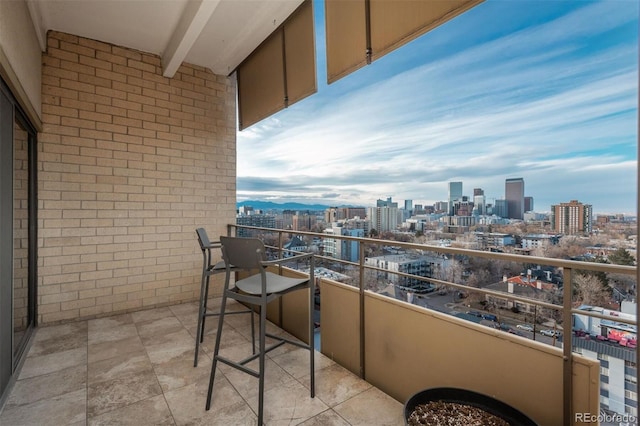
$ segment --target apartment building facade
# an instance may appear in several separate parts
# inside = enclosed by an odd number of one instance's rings
[[[569,202],[551,206],[552,214],[551,221],[553,230],[562,234],[588,234],[592,232],[593,216],[592,206],[588,204],[584,204],[575,199]]]

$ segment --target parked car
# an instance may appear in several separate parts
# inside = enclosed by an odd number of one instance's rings
[[[528,324],[518,324],[516,327],[519,329],[531,332],[535,331],[534,330],[533,326],[532,326]]]
[[[544,329],[546,330],[542,330],[539,332],[543,335],[551,337],[558,337],[562,334],[558,331],[549,329]]]
[[[467,311],[466,314],[482,318],[483,316],[484,315],[480,312],[476,311]]]
[[[498,320],[497,316],[492,314],[482,314],[482,318],[486,320],[497,322]]]

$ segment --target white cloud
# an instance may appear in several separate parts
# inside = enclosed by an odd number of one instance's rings
[[[638,23],[636,2],[609,1],[586,4],[559,18],[425,62],[392,77],[372,82],[377,63],[322,90],[317,94],[238,134],[238,198],[278,197],[320,200],[369,204],[382,197],[435,201],[446,198],[446,181],[463,180],[466,194],[474,187],[483,187],[496,198],[503,196],[505,177],[524,176],[528,195],[549,204],[578,198],[604,208],[614,203],[625,211],[635,211],[638,67],[638,46],[618,34],[630,22]],[[399,49],[397,59],[405,48],[407,57],[421,56],[410,50],[422,48],[429,40]],[[353,89],[359,72],[365,72],[367,84]],[[463,33],[449,22],[447,29],[453,44],[456,33]],[[521,7],[510,2],[491,2],[491,7]],[[617,183],[616,192],[606,188]],[[391,67],[391,58],[382,67]],[[539,7],[545,3],[525,3]]]

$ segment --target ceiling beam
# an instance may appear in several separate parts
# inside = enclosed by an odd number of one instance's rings
[[[172,78],[196,41],[220,2],[220,0],[193,0],[188,2],[175,30],[172,35],[162,56],[163,72],[163,76]]]
[[[43,52],[46,50],[46,26],[43,20],[43,15],[41,12],[41,8],[40,3],[33,0],[27,0],[27,5],[29,12],[40,47]]]

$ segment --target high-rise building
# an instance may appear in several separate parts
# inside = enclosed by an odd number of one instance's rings
[[[336,207],[330,207],[325,210],[324,215],[324,219],[325,223],[330,223],[335,222],[340,219],[338,219],[338,208]]]
[[[276,227],[282,229],[292,229],[293,225],[293,218],[298,212],[291,210],[283,210],[282,214],[276,215]]]
[[[525,210],[524,201],[525,198],[524,193],[524,178],[508,178],[505,182],[505,198],[507,202],[507,217],[511,219],[523,219]]]
[[[534,210],[534,201],[533,197],[529,196],[526,196],[524,199],[524,212],[530,212]]]
[[[459,200],[454,202],[453,212],[455,216],[471,216],[474,207],[472,202],[465,200]]]
[[[395,207],[380,206],[378,207],[369,207],[367,210],[367,218],[371,224],[371,228],[379,232],[394,230],[399,226],[397,202]]]
[[[347,219],[353,219],[357,217],[364,219],[366,215],[366,208],[364,207],[344,207],[340,209],[342,209],[344,213],[344,218]]]
[[[589,234],[592,230],[593,214],[591,205],[581,203],[576,200],[572,200],[568,203],[563,203],[551,206],[552,213],[551,222],[553,229],[557,232],[564,234]]]
[[[456,200],[462,199],[463,189],[463,182],[448,182],[448,214],[453,216],[454,212],[453,210],[454,208],[454,204]]]
[[[508,212],[508,204],[507,200],[501,199],[496,199],[493,208],[492,213],[499,217],[505,218],[509,217]]]
[[[474,205],[473,210],[473,215],[486,215],[486,208],[485,206],[486,202],[484,193],[483,189],[479,188],[474,188],[473,205]]]
[[[258,227],[269,228],[276,228],[276,218],[274,215],[256,214],[250,215],[236,215],[236,224],[241,225]],[[241,228],[238,228],[236,231],[238,237],[248,237],[253,236],[253,230]]]
[[[403,209],[401,209],[401,221],[403,222],[410,218],[413,213],[413,204],[412,200],[405,200]]]
[[[398,208],[398,203],[392,201],[392,197],[389,197],[385,200],[378,199],[376,203],[376,207],[391,207]]]
[[[364,218],[366,214],[366,207],[330,207],[325,210],[324,215],[324,219],[326,223],[331,223],[342,220],[347,219],[351,219],[357,217]]]
[[[447,213],[448,211],[449,205],[448,201],[439,201],[434,204],[434,208],[436,212],[443,213]]]
[[[310,231],[313,227],[318,221],[317,216],[306,213],[302,213],[298,212],[297,214],[293,216],[292,221],[292,230],[303,230]]]

